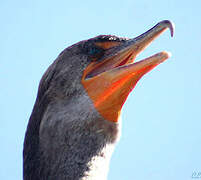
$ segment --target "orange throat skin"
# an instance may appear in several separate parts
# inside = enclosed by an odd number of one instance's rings
[[[170,57],[170,53],[164,52],[158,53],[152,56],[138,62],[134,63],[133,62],[136,56],[161,33],[168,28],[171,30],[171,35],[173,35],[173,26],[171,22],[166,20],[159,23],[151,29],[145,33],[136,38],[129,40],[129,43],[126,42],[125,44],[117,45],[119,51],[110,56],[106,57],[100,61],[91,62],[86,68],[83,73],[83,76],[81,82],[86,91],[88,95],[92,101],[96,109],[104,119],[113,122],[118,122],[122,107],[126,100],[129,94],[135,86],[140,78],[145,74],[164,61]],[[113,44],[112,44],[114,49],[114,42]]]

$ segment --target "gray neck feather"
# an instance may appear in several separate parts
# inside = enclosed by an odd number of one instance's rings
[[[56,101],[49,104],[44,114],[40,124],[39,137],[40,177],[44,177],[41,179],[57,179],[61,180],[65,179],[72,180],[87,180],[91,179],[95,180],[98,179],[102,180],[107,179],[107,174],[111,155],[116,141],[117,141],[119,132],[119,124],[110,122],[102,118],[95,109],[90,99],[86,94],[77,96],[72,98],[72,99]]]

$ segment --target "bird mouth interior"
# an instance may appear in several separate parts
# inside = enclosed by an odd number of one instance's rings
[[[134,61],[137,55],[141,52],[157,37],[163,32],[167,29],[169,28],[171,33],[171,36],[173,36],[174,27],[172,23],[170,21],[166,20],[160,22],[148,31],[133,39],[126,40],[126,41],[116,47],[109,49],[105,56],[100,60],[91,63],[86,69],[84,73],[84,78],[85,80],[93,78],[102,74],[110,71],[114,71],[123,68],[129,68],[129,66],[136,66],[136,68],[140,68],[140,66],[144,67],[144,62],[149,63],[147,64],[153,63],[158,64],[162,62],[170,56],[167,52],[161,52],[149,57],[145,59],[134,63]]]
[[[123,60],[120,64],[115,67],[117,67],[125,65],[129,60],[130,58],[131,60],[132,54],[131,54]],[[133,59],[133,61],[134,61],[134,60]]]
[[[106,59],[105,59],[101,62],[94,62],[90,64],[89,70],[85,78],[86,79],[92,78],[107,71],[109,71],[113,69],[118,68],[122,66],[126,65],[133,62],[134,61],[134,57],[132,60],[132,55],[131,53],[129,54],[124,55],[124,57],[119,58],[118,55],[113,56],[115,57],[110,57]]]

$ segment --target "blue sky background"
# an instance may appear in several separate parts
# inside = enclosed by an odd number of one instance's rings
[[[9,0],[0,0],[0,20],[1,24],[0,33],[0,138],[0,180],[7,180],[22,179],[22,154],[24,134],[35,101],[39,80],[44,72],[62,50],[68,46],[82,40],[101,34],[112,34],[125,37],[134,37],[144,32],[160,21],[166,19],[172,20],[176,26],[175,38],[170,38],[170,33],[166,32],[155,41],[137,58],[138,60],[163,50],[172,52],[172,57],[143,77],[130,95],[123,109],[122,116],[122,136],[113,155],[108,180],[147,180],[190,180],[193,172],[201,172],[201,43],[201,1],[173,0],[164,1],[158,0],[127,0],[121,1],[113,0],[91,1],[87,0],[83,1],[75,0],[71,1],[63,0],[54,1],[24,0],[13,1]]]

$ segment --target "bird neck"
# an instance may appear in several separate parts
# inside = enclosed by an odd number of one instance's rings
[[[88,96],[82,96],[72,99],[68,99],[68,101],[60,101],[49,104],[45,111],[41,120],[38,135],[38,145],[34,147],[32,146],[32,151],[37,151],[32,158],[32,165],[37,162],[37,169],[35,173],[31,173],[34,177],[25,179],[34,179],[35,177],[39,177],[43,179],[52,179],[87,180],[92,179],[94,180],[99,179],[103,180],[107,178],[107,174],[110,160],[115,144],[118,138],[119,130],[119,124],[108,121],[101,117],[94,107]],[[30,169],[36,168],[36,167],[30,167]]]

